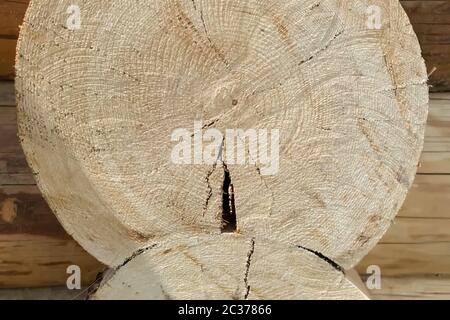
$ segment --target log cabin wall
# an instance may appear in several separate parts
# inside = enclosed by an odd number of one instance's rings
[[[0,80],[14,80],[14,71],[15,49],[19,31],[19,26],[21,25],[29,0],[0,0],[0,75]]]
[[[0,132],[0,288],[33,287],[64,285],[67,277],[66,270],[68,265],[75,264],[81,266],[84,283],[90,283],[104,267],[82,249],[62,228],[44,201],[35,184],[33,176],[27,165],[17,138],[14,93],[13,85],[15,48],[20,25],[29,0],[0,0],[0,81]],[[364,259],[357,269],[364,277],[368,266],[377,265],[382,268],[382,289],[371,292],[377,298],[450,298],[450,261],[447,256],[450,249],[450,153],[450,93],[440,93],[432,95],[425,147],[416,181],[403,208],[390,231],[369,256]],[[401,1],[411,20],[421,43],[424,57],[429,68],[431,91],[450,91],[450,0],[444,1]]]
[[[428,69],[430,73],[430,84],[433,86],[431,91],[446,91],[450,89],[450,1],[429,1],[431,0],[421,1],[414,0],[412,1],[400,1],[408,14],[413,25],[414,29],[417,34],[422,47],[423,55],[427,63]]]

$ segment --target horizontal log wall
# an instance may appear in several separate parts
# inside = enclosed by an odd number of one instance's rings
[[[19,32],[19,27],[22,23],[23,17],[29,2],[29,0],[0,0],[0,74],[0,79],[5,80],[10,80],[14,78],[14,72],[15,50],[17,40]]]
[[[441,1],[419,0],[411,1],[406,0],[401,2],[409,16],[422,47],[423,55],[427,63],[430,74],[430,82],[433,91],[444,91],[450,89],[450,0]]]

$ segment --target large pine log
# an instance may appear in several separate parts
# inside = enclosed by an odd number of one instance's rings
[[[338,298],[366,297],[341,272],[354,266],[377,243],[395,217],[413,180],[422,148],[428,101],[427,75],[416,36],[398,1],[271,1],[154,1],[144,4],[137,1],[86,1],[81,8],[82,27],[75,31],[66,27],[66,14],[71,1],[32,1],[20,35],[17,57],[17,82],[20,135],[24,149],[45,197],[69,233],[94,256],[118,271],[98,293],[100,297],[110,297],[115,289],[121,298],[131,298],[133,290],[146,297],[154,297],[152,287],[143,287],[144,270],[156,275],[167,296],[174,298],[216,297],[221,298],[312,298],[332,296]],[[279,172],[272,176],[263,175],[261,165],[233,166],[217,159],[216,164],[181,166],[169,161],[174,144],[169,139],[176,128],[191,128],[196,120],[221,131],[233,128],[261,128],[281,131]],[[367,7],[377,4],[384,13],[380,30],[367,28]],[[234,190],[232,226],[227,210],[230,190]],[[305,282],[302,288],[287,285],[293,280],[282,277],[286,274]],[[184,262],[192,256],[201,261],[199,269]],[[126,277],[132,290],[116,287]],[[221,275],[211,284],[204,274]],[[249,284],[257,290],[251,294],[241,283]],[[228,278],[230,288],[219,287]],[[254,264],[248,261],[255,254]]]

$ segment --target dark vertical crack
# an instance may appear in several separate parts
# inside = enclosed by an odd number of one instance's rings
[[[205,216],[209,206],[209,202],[213,195],[213,190],[210,182],[210,178],[211,176],[214,172],[217,166],[217,163],[215,163],[212,169],[207,174],[206,178],[205,178],[207,185],[208,191],[207,198],[204,205],[203,210],[203,216]]]
[[[234,187],[231,180],[231,176],[226,164],[223,162],[224,173],[224,177],[222,199],[222,233],[233,233],[237,231],[237,222],[235,200],[234,191]]]
[[[302,246],[298,246],[298,248],[300,248],[314,254],[318,257],[323,260],[329,264],[335,269],[338,271],[343,273],[344,271],[344,269],[337,263],[328,257],[323,254],[319,252]]]
[[[216,45],[212,40],[208,31],[204,17],[204,14],[202,9],[201,8],[198,10],[200,14],[200,19],[202,23],[202,27],[203,27],[206,38],[210,45],[213,50],[227,67],[229,68],[230,66],[229,62],[226,58],[224,54]]]
[[[252,257],[254,253],[255,247],[255,240],[254,237],[251,241],[251,247],[247,255],[246,270],[244,278],[244,283],[246,292],[244,296],[244,299],[247,300],[249,296],[251,288],[252,287],[248,284],[248,280],[251,262]]]

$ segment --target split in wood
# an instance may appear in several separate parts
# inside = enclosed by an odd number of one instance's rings
[[[228,169],[226,164],[223,164],[224,172],[223,192],[222,197],[222,233],[232,233],[237,231],[237,220],[235,200],[234,187],[232,183],[230,171]]]

